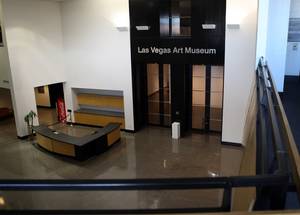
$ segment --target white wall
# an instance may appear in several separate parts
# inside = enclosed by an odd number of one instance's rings
[[[279,92],[283,92],[284,82],[284,78],[286,66],[287,41],[288,37],[289,14],[290,10],[290,0],[271,0],[269,7],[269,15],[267,45],[266,59],[268,62],[269,67],[272,73]]]
[[[10,79],[10,69],[8,56],[6,43],[3,47],[1,45],[0,50],[0,88],[4,88],[9,89],[10,87],[10,83],[9,85]],[[2,24],[2,6],[0,2],[0,24],[2,28],[2,32],[4,32],[4,27]],[[3,36],[6,36],[4,35],[1,37],[3,38],[3,42],[5,43],[5,39]]]
[[[285,71],[285,75],[294,76],[299,76],[300,70],[300,42],[288,42],[287,47],[286,67]],[[300,0],[291,0],[290,13],[290,18],[300,18]]]
[[[131,65],[130,36],[130,32],[120,32],[116,29],[116,25],[129,26],[129,9],[128,0],[75,0],[71,1],[66,1],[62,3],[62,22],[64,42],[66,66],[67,82],[65,86],[65,95],[68,108],[74,109],[76,106],[72,100],[72,95],[71,88],[85,88],[115,90],[122,90],[124,94],[125,127],[130,130],[134,130],[132,88]]]
[[[227,0],[227,10],[226,23],[240,22],[240,29],[226,29],[225,55],[224,100],[223,123],[223,128],[222,141],[226,142],[241,143],[243,142],[243,131],[245,123],[246,114],[248,107],[250,96],[250,90],[254,80],[256,64],[256,47],[257,25],[257,12],[258,4],[257,0]]]
[[[259,3],[258,8],[258,17],[257,36],[257,45],[256,62],[257,66],[260,58],[261,57],[266,57],[267,47],[267,41],[268,31],[265,29],[268,29],[269,9],[269,0],[259,0],[258,3]]]
[[[18,136],[23,136],[27,134],[26,125],[24,121],[24,116],[31,110],[36,111],[36,104],[35,100],[34,87],[56,83],[65,81],[64,72],[63,59],[61,23],[60,7],[59,3],[52,1],[26,0],[2,0],[3,12],[3,24],[4,24],[12,77],[12,91]]]

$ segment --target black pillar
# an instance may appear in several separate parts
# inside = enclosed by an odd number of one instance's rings
[[[185,65],[183,64],[172,64],[171,67],[171,103],[172,122],[180,122],[181,126],[181,135],[184,135],[188,127],[187,124],[187,109],[186,86],[186,80],[187,76],[185,72]]]

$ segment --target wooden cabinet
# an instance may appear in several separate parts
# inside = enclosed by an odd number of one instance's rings
[[[84,89],[75,89],[76,96],[79,109],[74,111],[75,122],[81,124],[99,126],[103,127],[110,123],[118,123],[121,125],[121,129],[125,129],[124,109],[124,105],[123,92],[121,91],[102,90]]]

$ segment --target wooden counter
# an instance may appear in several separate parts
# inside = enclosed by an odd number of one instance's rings
[[[78,136],[73,136],[69,134],[62,132],[56,130],[47,126],[39,126],[33,128],[36,133],[38,145],[46,150],[54,153],[72,157],[78,160],[84,160],[101,153],[107,150],[111,146],[116,143],[120,140],[120,124],[116,123],[111,123],[103,128],[93,128],[88,135]],[[77,124],[72,127],[69,125],[65,125],[69,130],[76,129]],[[84,128],[83,125],[79,127]]]

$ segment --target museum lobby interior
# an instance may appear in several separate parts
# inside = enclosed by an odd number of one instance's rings
[[[289,0],[284,3],[280,0],[108,0],[0,0],[0,213],[19,214],[215,214],[300,214],[300,96],[300,48],[300,0]]]

